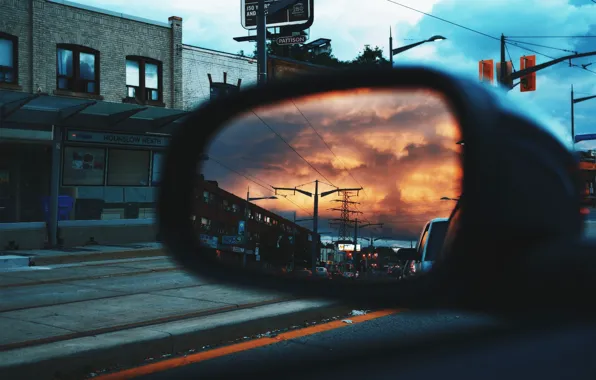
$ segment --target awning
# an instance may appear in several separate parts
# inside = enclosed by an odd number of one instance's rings
[[[52,96],[45,94],[30,94],[21,92],[1,90],[0,95],[0,126],[13,125],[22,125],[24,130],[30,128],[32,124],[38,124],[62,126],[82,130],[90,130],[129,133],[157,133],[170,134],[183,123],[189,113],[185,111],[160,107],[142,106],[134,104],[110,102],[57,96]]]

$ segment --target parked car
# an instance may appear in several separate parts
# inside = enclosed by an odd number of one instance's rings
[[[402,278],[410,277],[419,273],[429,271],[440,253],[442,249],[449,223],[449,218],[435,218],[428,222],[422,231],[416,248],[401,248],[397,253],[399,260],[405,260],[402,273]]]

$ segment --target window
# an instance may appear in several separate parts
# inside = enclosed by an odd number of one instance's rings
[[[59,44],[57,48],[57,89],[60,90],[92,94],[99,94],[99,52],[89,48],[81,46]]]
[[[18,84],[18,40],[16,36],[11,35],[0,32],[0,84],[7,83],[14,84]]]
[[[128,56],[126,59],[126,77],[127,99],[134,99],[138,102],[143,103],[161,103],[163,98],[162,89],[162,66],[161,62],[153,59],[141,57]]]
[[[151,185],[153,186],[157,186],[160,184],[162,175],[161,172],[162,172],[163,158],[163,153],[160,153],[154,152],[153,155],[152,171],[151,180]]]
[[[148,186],[149,175],[150,151],[140,150],[109,149],[108,154],[108,165],[107,186]]]
[[[202,217],[201,220],[201,230],[204,231],[210,231],[211,227],[211,220],[210,220],[206,218]]]
[[[208,191],[204,191],[203,194],[203,199],[204,203],[209,203],[210,199],[210,193]]]
[[[232,212],[237,213],[239,212],[239,206],[236,204],[232,204]]]
[[[105,167],[105,149],[81,147],[65,147],[64,151],[63,168],[63,186],[102,186],[104,183]]]
[[[426,261],[435,261],[439,256],[442,249],[446,234],[449,224],[448,222],[436,222],[431,225],[430,231],[430,235],[429,239],[427,243],[427,247],[424,259]]]

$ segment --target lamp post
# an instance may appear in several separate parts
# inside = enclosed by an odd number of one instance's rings
[[[393,42],[391,28],[390,29],[389,48],[390,64],[393,68],[393,56],[416,47],[423,44],[430,42],[434,42],[448,39],[440,35],[434,35],[428,39],[394,49],[393,48]]]
[[[250,198],[250,189],[248,186],[247,190],[246,203],[244,215],[244,229],[243,233],[244,237],[243,265],[243,267],[246,266],[247,257],[248,241],[248,230],[247,226],[248,222],[248,215],[250,202],[253,201],[269,199],[277,199],[277,196],[261,197],[256,197]]]
[[[574,98],[574,94],[573,85],[571,85],[571,135],[573,143],[575,143],[575,132],[574,111],[574,105],[581,102],[596,98],[596,95],[589,96],[580,98]]]

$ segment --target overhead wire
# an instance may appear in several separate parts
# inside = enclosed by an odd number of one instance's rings
[[[337,159],[341,162],[344,169],[348,174],[362,189],[367,199],[369,199],[368,194],[361,183],[355,178],[351,171],[347,169],[347,166],[343,160],[334,152],[326,141],[323,137],[314,126],[310,120],[296,104],[293,100],[292,103],[301,116],[324,144],[331,153]],[[365,218],[365,221],[369,222]]]
[[[243,177],[249,181],[273,193],[275,193],[272,186],[268,184],[269,187],[265,186],[258,182],[252,179],[248,176],[234,169],[223,163],[219,160],[210,155],[209,157],[211,161],[215,162],[226,169],[238,175]],[[282,195],[282,197],[291,203],[298,208],[305,212],[310,216],[312,216],[312,213],[302,207],[287,197]],[[259,180],[261,182],[266,183],[265,181]]]
[[[293,147],[274,129],[264,120],[253,110],[252,109],[252,113],[280,139],[306,163],[316,172],[323,178],[335,187],[330,180],[315,167],[304,157]]]
[[[444,22],[469,31],[486,37],[491,39],[500,41],[500,38],[488,34],[445,19],[397,2],[393,0],[386,0],[389,2],[402,7],[424,15]],[[511,39],[529,38],[527,39],[536,38],[596,38],[596,36],[585,35],[581,36],[574,36],[506,36],[506,41],[508,38],[511,44],[520,48],[551,59],[556,59],[547,55],[525,47],[520,46]],[[570,63],[571,67],[576,67],[587,71],[596,74],[596,71],[593,71],[582,66]],[[547,48],[553,48],[552,46]]]

